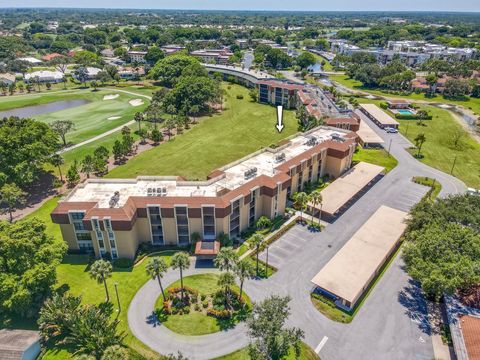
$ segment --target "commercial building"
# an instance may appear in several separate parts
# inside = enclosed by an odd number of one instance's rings
[[[321,270],[311,281],[316,287],[316,291],[334,299],[337,306],[348,311],[353,310],[358,301],[367,289],[380,270],[398,246],[402,235],[406,227],[405,220],[408,213],[382,205]]]
[[[323,176],[338,177],[350,168],[355,145],[354,141],[348,138],[349,132],[321,127],[284,141],[278,148],[261,150],[211,173],[205,181],[183,181],[175,177],[139,177],[135,179],[91,179],[77,186],[65,199],[61,200],[51,215],[52,221],[60,226],[62,235],[70,250],[92,251],[98,256],[103,256],[108,252],[113,257],[133,258],[140,243],[148,243],[159,246],[166,245],[189,246],[192,233],[198,233],[203,241],[212,242],[222,233],[237,239],[243,230],[253,225],[260,216],[271,218],[284,214],[287,198],[293,193],[302,190],[307,183],[315,181]]]
[[[376,105],[374,104],[360,104],[360,110],[370,119],[378,126],[383,129],[388,128],[398,128],[399,124],[398,122],[385,112]]]

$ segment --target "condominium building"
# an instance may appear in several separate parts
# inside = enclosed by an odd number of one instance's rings
[[[203,241],[212,241],[224,233],[233,239],[240,237],[241,232],[254,224],[261,215],[271,218],[284,214],[288,196],[302,190],[306,184],[327,175],[335,179],[350,168],[355,145],[351,132],[345,130],[320,127],[306,133],[297,135],[283,142],[279,147],[263,149],[211,173],[205,181],[184,181],[174,177],[139,177],[135,179],[90,179],[79,185],[65,198],[61,200],[51,215],[52,221],[60,225],[61,233],[70,250],[80,250],[92,252],[101,257],[108,253],[114,258],[133,258],[139,245],[144,242],[160,246],[171,245],[188,246],[194,233],[198,234]]]
[[[142,63],[146,63],[146,61],[145,57],[147,53],[146,51],[128,51],[128,55],[132,64],[133,62]]]
[[[289,109],[296,108],[297,104],[297,100],[298,92],[304,88],[304,86],[300,84],[294,83],[273,79],[267,80],[261,80],[257,82],[258,89],[259,95],[258,99],[260,103],[271,104],[276,106],[281,105],[285,108]]]
[[[228,64],[228,61],[233,54],[230,50],[226,49],[210,49],[191,51],[190,55],[200,59],[201,62],[206,63],[215,64],[219,64],[223,65]]]

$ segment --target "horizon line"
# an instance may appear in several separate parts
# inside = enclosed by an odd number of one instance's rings
[[[480,10],[477,11],[473,10],[464,10],[460,11],[452,10],[304,10],[282,9],[207,9],[185,8],[140,8],[120,7],[116,8],[112,7],[72,7],[42,6],[19,6],[15,7],[7,6],[4,7],[0,5],[0,9],[5,10],[34,9],[43,9],[48,10],[52,9],[65,10],[86,10],[84,9],[93,10],[144,10],[167,11],[187,11],[236,12],[242,11],[245,12],[281,12],[304,13],[331,13],[335,12],[352,13],[406,13],[410,14],[415,13],[431,13],[462,14],[480,14]]]

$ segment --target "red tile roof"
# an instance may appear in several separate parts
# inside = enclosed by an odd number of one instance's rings
[[[64,57],[64,55],[57,53],[53,53],[46,55],[42,57],[42,60],[45,61],[50,61],[54,59],[55,58],[60,57]]]
[[[469,360],[480,360],[480,318],[466,315],[465,315],[460,318],[462,334],[463,336]]]

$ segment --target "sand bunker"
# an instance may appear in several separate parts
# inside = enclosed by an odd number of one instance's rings
[[[115,99],[119,97],[119,94],[112,94],[108,95],[105,95],[103,98],[103,100],[111,100]]]
[[[134,107],[143,105],[144,103],[142,99],[132,99],[134,100],[130,100],[129,103],[131,106],[135,106]]]
[[[445,109],[451,109],[452,107],[451,105],[443,104],[439,104],[438,107]]]
[[[112,116],[108,118],[106,119],[108,120],[116,120],[121,118],[121,116]]]

